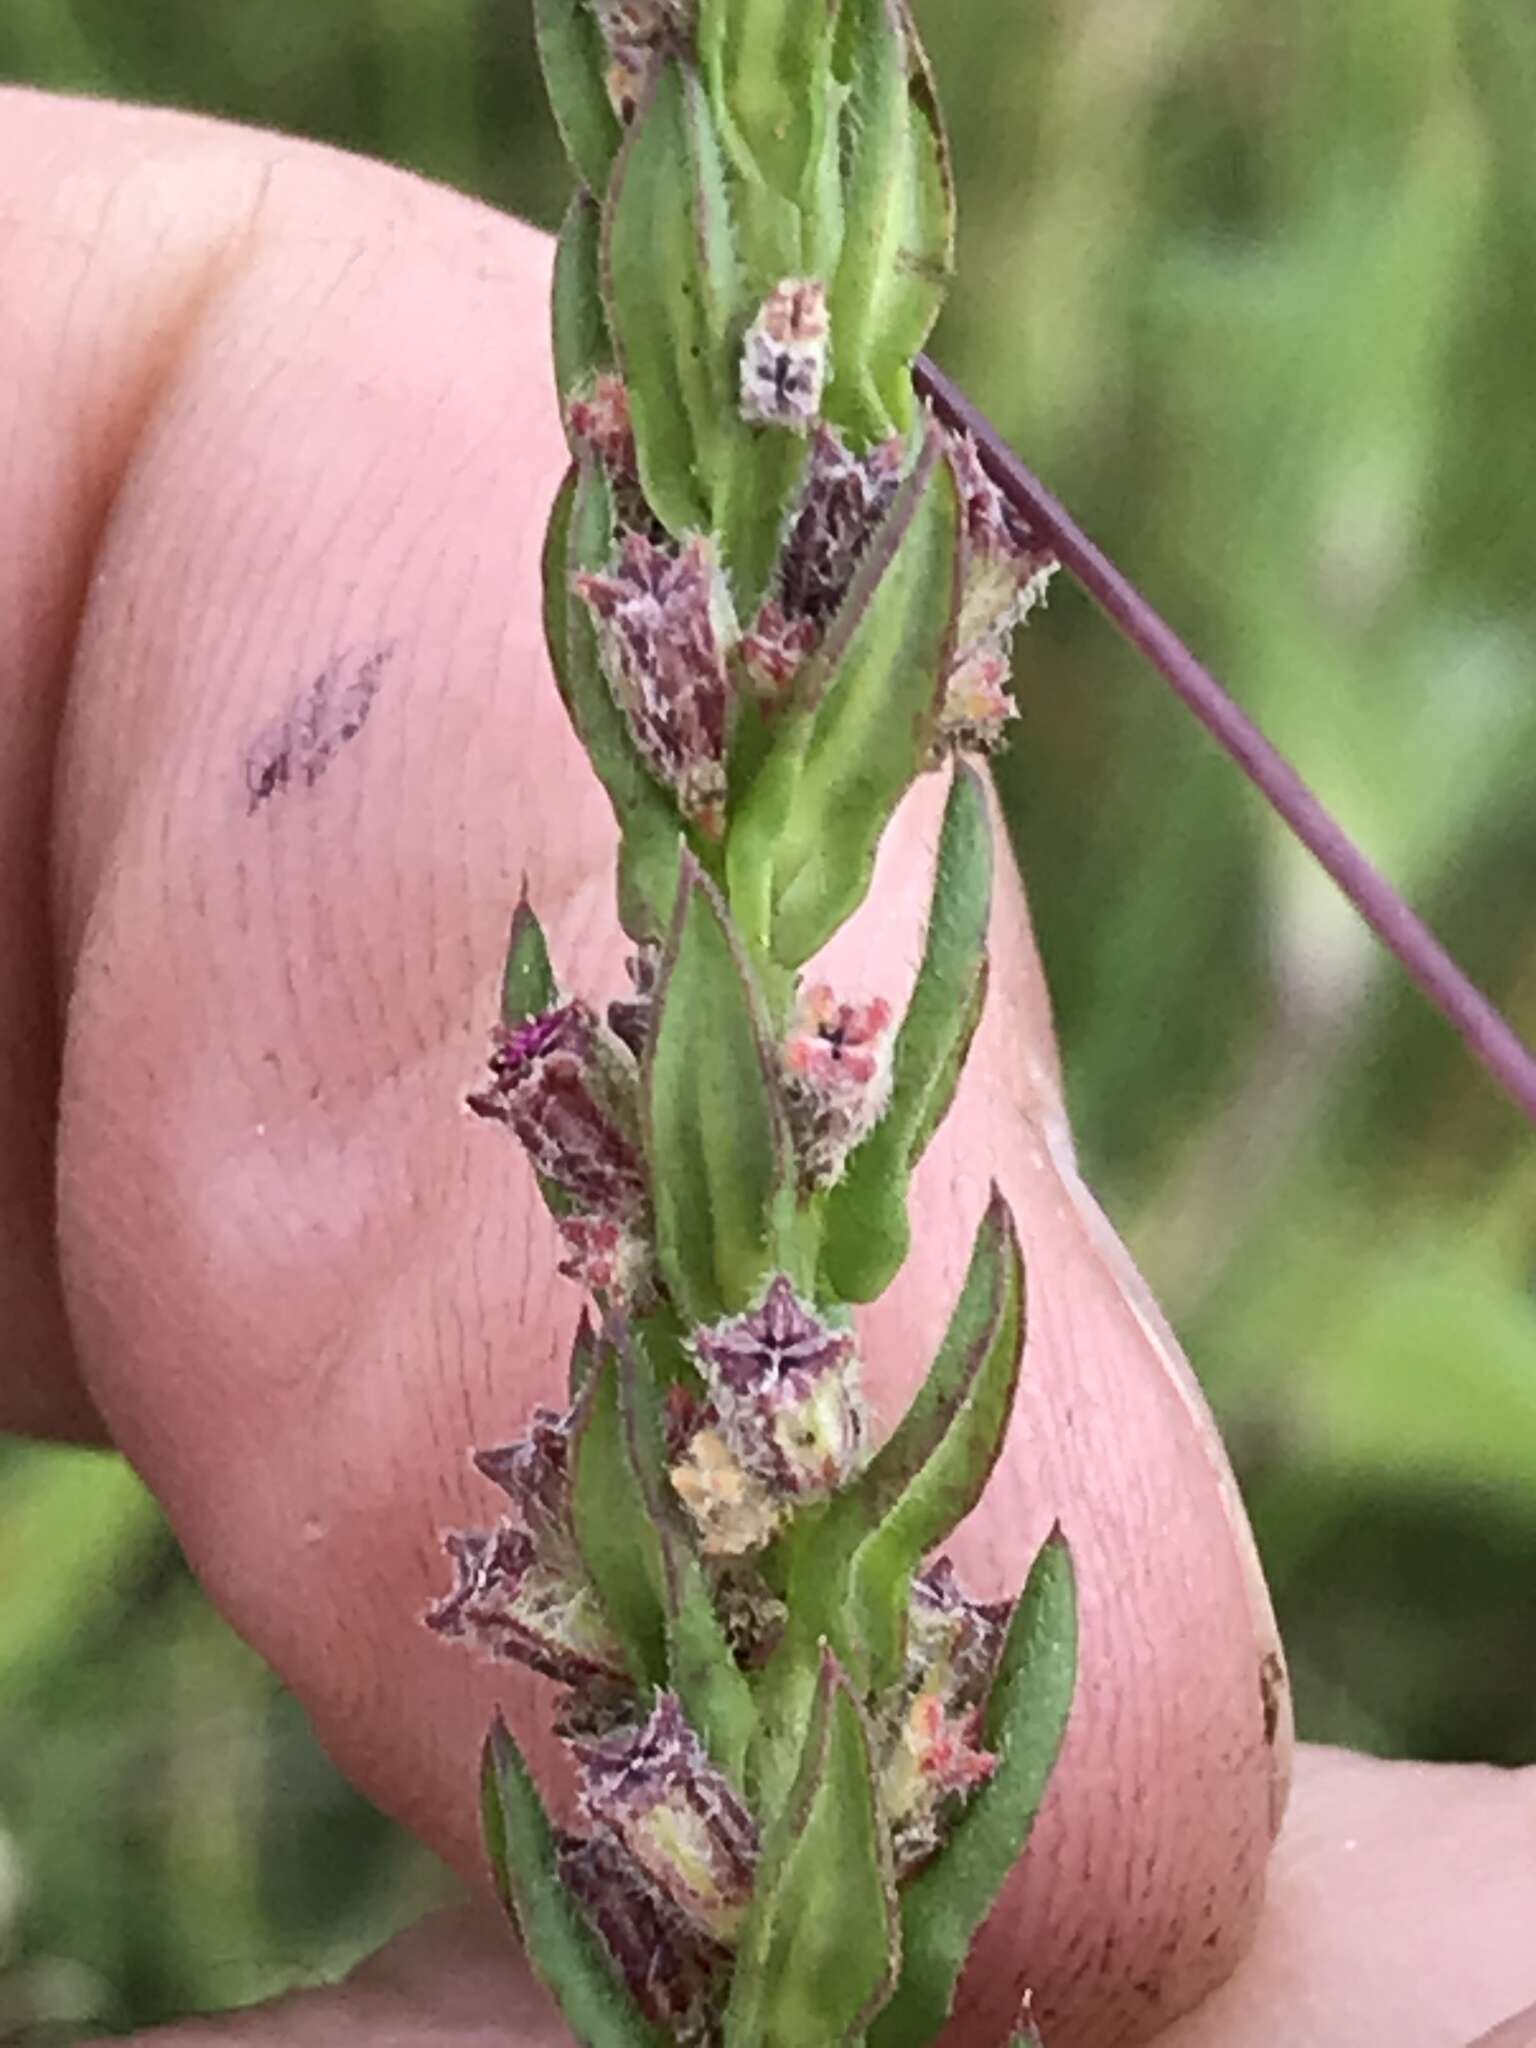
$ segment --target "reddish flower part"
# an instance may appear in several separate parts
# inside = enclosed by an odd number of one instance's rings
[[[888,1103],[891,1077],[891,1006],[879,997],[859,1006],[838,1001],[830,986],[816,983],[801,992],[794,1023],[781,1051],[785,1094],[805,1187],[828,1187],[838,1179],[849,1154],[877,1123]]]
[[[543,1562],[532,1537],[507,1522],[491,1533],[452,1533],[444,1542],[459,1574],[454,1591],[429,1611],[426,1624],[443,1635],[468,1638],[492,1657],[521,1662],[540,1674],[570,1686],[627,1679],[625,1655],[589,1585]]]
[[[705,1935],[726,1946],[734,1941],[749,1902],[759,1846],[756,1823],[687,1722],[676,1694],[665,1692],[644,1727],[599,1742],[573,1746],[582,1769],[584,1804],[594,1824],[617,1839],[658,1889]]]
[[[645,2015],[682,2043],[704,2043],[713,2039],[727,1952],[696,1929],[612,1835],[600,1833],[586,1837],[562,1836],[557,1844],[560,1879],[576,1899],[612,1957],[624,1981]]]
[[[798,1297],[786,1274],[773,1278],[758,1308],[694,1332],[692,1350],[709,1384],[725,1442],[737,1462],[763,1479],[782,1497],[816,1500],[834,1492],[855,1470],[865,1439],[868,1419],[858,1389],[855,1341],[851,1331],[831,1327]]]
[[[735,636],[729,600],[711,540],[695,535],[676,549],[659,545],[646,533],[632,532],[625,535],[617,559],[607,572],[576,575],[572,585],[593,612],[606,674],[638,748],[657,778],[673,791],[684,814],[714,835],[722,829],[726,783],[724,766],[730,693],[724,655]]]
[[[1051,549],[1030,532],[982,468],[974,441],[967,435],[949,435],[946,446],[962,507],[961,594],[954,639],[955,650],[946,679],[939,723],[939,745],[984,752],[996,751],[1017,711],[1009,692],[1012,633],[1042,598],[1057,564]]]
[[[479,1115],[508,1124],[520,1139],[536,1171],[587,1211],[630,1221],[644,1214],[647,1184],[639,1150],[632,1133],[632,1105],[620,1099],[625,1084],[632,1091],[633,1080],[618,1073],[619,1048],[600,1045],[596,1018],[585,1004],[572,1000],[512,1028],[498,1027],[493,1036],[490,1086],[469,1098],[469,1106]]]

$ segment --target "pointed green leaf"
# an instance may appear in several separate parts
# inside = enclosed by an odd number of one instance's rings
[[[750,1911],[739,1946],[725,2028],[726,2048],[828,2048],[858,2040],[891,1991],[899,1958],[899,1926],[889,1838],[880,1805],[868,1729],[854,1692],[829,1651],[823,1657],[796,1781],[768,1832]]]
[[[830,198],[835,219],[841,215],[841,191],[837,179],[824,177],[829,158],[836,165],[837,117],[843,95],[830,69],[836,9],[825,0],[699,0],[697,39],[700,63],[735,177],[741,257],[759,297],[782,277],[819,274],[807,239],[824,234],[826,223],[816,216]]]
[[[613,806],[621,831],[619,866],[620,913],[626,931],[635,939],[661,938],[674,902],[682,830],[670,798],[648,771],[636,748],[602,667],[590,613],[569,587],[572,573],[606,568],[614,548],[611,494],[598,466],[589,460],[567,474],[553,511],[543,557],[545,626],[557,683],[570,720]]]
[[[725,170],[710,108],[696,73],[676,60],[662,66],[620,152],[604,213],[603,263],[609,324],[628,389],[642,485],[652,509],[674,535],[709,529],[734,448],[747,433],[737,414],[733,325],[740,313],[741,286],[735,257]]]
[[[823,1272],[842,1300],[869,1301],[881,1294],[903,1262],[910,1242],[906,1195],[911,1172],[951,1102],[984,999],[993,871],[993,834],[981,777],[965,762],[957,759],[941,834],[923,960],[893,1051],[891,1096],[885,1115],[853,1155],[826,1203]]]
[[[581,392],[599,372],[613,369],[614,359],[601,293],[600,238],[601,215],[596,201],[583,189],[574,195],[564,218],[555,251],[552,290],[552,340],[556,384],[563,416],[573,396]]]
[[[651,1170],[658,1259],[670,1294],[690,1321],[704,1324],[745,1309],[771,1271],[784,1264],[794,1213],[794,1167],[771,1042],[758,993],[718,892],[689,854],[685,855],[671,932],[658,974],[652,1036],[641,1079],[646,1151]]]
[[[535,21],[538,49],[551,108],[567,153],[580,179],[595,192],[603,191],[620,143],[621,127],[605,87],[609,61],[603,37],[587,0],[535,0]]]
[[[806,674],[780,746],[799,752],[798,770],[775,834],[771,941],[774,958],[787,967],[800,965],[830,937],[867,895],[880,837],[901,798],[925,764],[931,746],[955,600],[958,541],[958,501],[948,464],[936,459],[937,442],[930,436],[888,519],[861,561],[848,599]],[[785,780],[771,756],[751,805],[773,801],[774,782]]]
[[[983,1725],[984,1745],[999,1758],[996,1771],[960,1814],[941,1853],[913,1879],[902,1894],[903,1966],[896,1993],[869,2032],[869,2048],[902,2048],[936,2039],[952,2009],[956,1984],[976,1933],[1027,1842],[1065,1731],[1076,1680],[1077,1628],[1074,1576],[1068,1546],[1057,1528],[1041,1548],[1011,1622]]]
[[[1013,1393],[1002,1399],[1001,1380],[1010,1330],[1017,1333],[1023,1290],[1022,1265],[1008,1207],[995,1189],[978,1230],[964,1283],[942,1342],[924,1382],[900,1423],[860,1476],[827,1506],[817,1526],[793,1527],[780,1540],[791,1618],[785,1647],[797,1650],[806,1636],[826,1635],[850,1665],[865,1666],[869,1649],[861,1634],[869,1626],[850,1596],[852,1559],[900,1504],[958,1425],[962,1428],[951,1457],[964,1446],[984,1439],[983,1424],[989,1416],[1005,1424]],[[888,1645],[904,1623],[906,1597],[901,1587],[887,1585],[890,1604],[880,1638]],[[896,1525],[917,1534],[937,1504],[918,1510],[928,1496],[920,1490],[910,1504],[911,1520]],[[866,1576],[884,1553],[876,1548],[864,1561]],[[863,1598],[869,1599],[874,1581],[865,1576]],[[968,1489],[941,1494],[951,1504]],[[980,1395],[975,1414],[966,1416],[967,1404]],[[993,1374],[982,1392],[982,1374]],[[970,1484],[984,1485],[985,1472]]]
[[[848,87],[846,200],[842,256],[830,296],[835,375],[826,403],[827,417],[865,441],[909,428],[915,412],[910,371],[940,309],[953,260],[954,204],[948,152],[925,59],[904,0],[845,0],[839,28],[840,55]]]
[[[950,1328],[926,1383],[903,1422],[864,1476],[865,1498],[874,1504],[896,1489],[904,1472],[911,1472],[876,1527],[855,1550],[849,1567],[846,1604],[849,1630],[867,1662],[866,1677],[871,1690],[883,1690],[899,1681],[904,1657],[910,1583],[922,1561],[978,1503],[1003,1446],[1016,1392],[1024,1342],[1024,1266],[1012,1218],[1001,1196],[994,1190]]]
[[[579,1320],[567,1369],[567,1394],[569,1403],[574,1406],[591,1379],[599,1361],[599,1348],[588,1312],[584,1307]]]
[[[618,1356],[618,1399],[630,1469],[645,1506],[648,1528],[643,1544],[647,1568],[653,1572],[664,1615],[667,1678],[717,1765],[739,1786],[757,1718],[750,1689],[738,1666],[714,1607],[710,1584],[669,1484],[661,1426],[661,1401],[650,1357],[634,1331],[616,1322],[609,1331]]]
[[[526,878],[512,920],[503,978],[501,1020],[509,1029],[552,1008],[559,998],[544,934],[528,898]]]
[[[625,1647],[635,1680],[641,1687],[663,1686],[667,1675],[664,1614],[658,1590],[660,1576],[658,1540],[628,1447],[620,1406],[618,1359],[611,1349],[601,1352],[577,1410],[572,1445],[572,1509],[577,1542],[604,1609]]]
[[[558,1872],[554,1833],[542,1802],[512,1735],[498,1716],[487,1740],[482,1769],[482,1828],[499,1895],[517,1925],[533,1969],[557,1999],[576,2040],[588,2048],[665,2048],[665,2037],[647,2021],[620,1980],[601,1943],[562,1884]]]

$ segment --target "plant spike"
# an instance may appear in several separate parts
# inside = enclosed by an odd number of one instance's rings
[[[994,1189],[944,1342],[905,1420],[874,1449],[853,1304],[879,1295],[907,1254],[907,1180],[952,1099],[985,996],[993,837],[984,786],[969,761],[1006,737],[1009,644],[1053,566],[959,438],[914,397],[913,360],[936,316],[953,248],[953,190],[930,78],[905,0],[534,0],[554,115],[579,181],[556,251],[552,329],[556,382],[573,463],[552,510],[544,560],[546,637],[563,702],[615,813],[628,988],[605,1006],[565,992],[525,890],[513,920],[488,1082],[470,1104],[520,1140],[560,1232],[563,1272],[589,1297],[572,1350],[566,1413],[537,1410],[524,1437],[475,1461],[511,1504],[497,1528],[447,1538],[459,1581],[428,1617],[437,1630],[556,1679],[581,1795],[574,1834],[554,1829],[512,1738],[498,1722],[483,1765],[485,1834],[499,1891],[578,2040],[594,2048],[826,2048],[933,2040],[975,1932],[1025,1841],[1061,1739],[1075,1680],[1075,1610],[1066,1544],[1053,1534],[1016,1605],[970,1601],[938,1547],[980,1498],[1008,1430],[1024,1347],[1024,1265],[1010,1213]],[[923,959],[904,1019],[879,992],[850,998],[805,968],[867,896],[882,833],[916,778],[952,770]]]

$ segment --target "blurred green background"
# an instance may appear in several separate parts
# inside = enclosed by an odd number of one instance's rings
[[[1219,671],[1529,1033],[1536,1018],[1536,10],[1512,0],[1004,0],[920,6],[955,139],[963,228],[960,279],[935,351]],[[1065,587],[1023,646],[1024,728],[1003,773],[1055,993],[1084,1164],[1188,1343],[1230,1435],[1289,1638],[1302,1731],[1396,1755],[1536,1758],[1536,1155],[1529,1134],[1159,683]],[[201,1601],[152,1505],[110,1460],[11,1444],[0,1457],[0,2041],[45,2042],[243,2000],[334,1969],[443,1892],[446,1880],[336,1780],[291,1701]],[[534,76],[523,0],[4,0],[0,77],[210,110],[374,152],[552,223],[566,185]]]

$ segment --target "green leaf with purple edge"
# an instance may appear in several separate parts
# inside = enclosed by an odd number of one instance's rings
[[[956,1986],[978,1929],[1026,1845],[1065,1733],[1076,1683],[1077,1621],[1074,1575],[1069,1548],[1058,1526],[1040,1549],[1011,1620],[983,1721],[983,1744],[999,1759],[993,1775],[960,1812],[941,1851],[901,1893],[903,1963],[896,1992],[869,2032],[869,2048],[907,2048],[936,2039],[952,2011]]]
[[[501,1020],[509,1030],[553,1008],[559,997],[544,933],[529,901],[526,879],[512,919],[502,985]]]
[[[588,1311],[584,1308],[579,1319],[567,1368],[567,1395],[569,1404],[574,1405],[591,1379],[600,1358],[599,1346]]]
[[[880,839],[901,798],[926,763],[933,741],[956,599],[959,505],[949,465],[936,459],[936,440],[929,434],[919,461],[862,560],[848,597],[815,660],[808,664],[784,740],[798,754],[790,792],[774,835],[770,941],[773,957],[785,967],[798,967],[830,937],[867,896]],[[766,795],[772,787],[767,773],[760,780]]]
[[[957,759],[942,828],[923,959],[893,1050],[891,1096],[883,1117],[851,1157],[841,1181],[828,1193],[824,1213],[823,1276],[841,1299],[862,1302],[878,1298],[903,1263],[911,1242],[907,1203],[909,1176],[950,1105],[984,1001],[994,860],[991,821],[982,780],[965,761]]]
[[[715,1609],[710,1584],[669,1485],[661,1423],[661,1403],[651,1359],[633,1328],[615,1321],[608,1332],[618,1358],[618,1403],[630,1469],[646,1510],[647,1526],[643,1554],[663,1610],[668,1680],[716,1764],[740,1787],[743,1782],[746,1755],[758,1722],[751,1690],[737,1664]]]
[[[543,559],[544,620],[555,676],[568,716],[614,809],[621,835],[618,871],[620,916],[627,933],[636,940],[659,939],[667,925],[675,896],[682,829],[673,802],[644,765],[603,669],[590,612],[570,588],[571,573],[607,568],[614,546],[614,521],[610,490],[597,464],[589,459],[567,473],[552,513]]]
[[[583,189],[572,196],[556,242],[552,286],[552,344],[556,385],[563,416],[567,414],[571,399],[588,387],[599,372],[613,369],[614,355],[602,300],[600,260],[601,211],[589,192]]]
[[[535,0],[534,10],[537,45],[550,105],[566,151],[581,181],[599,194],[606,184],[621,141],[622,129],[606,88],[609,59],[602,34],[587,0]]]
[[[823,1656],[794,1786],[768,1827],[752,1903],[738,1949],[724,2036],[725,2048],[827,2048],[859,2040],[894,1985],[899,1957],[899,1921],[890,1842],[880,1803],[869,1729],[849,1681],[829,1650]]]
[[[910,369],[937,317],[953,266],[954,196],[947,147],[927,65],[908,8],[899,0],[843,0],[839,29],[839,66],[848,94],[846,113],[845,227],[840,261],[830,295],[831,328],[836,340],[833,380],[825,404],[828,418],[865,443],[910,427],[915,411]]]
[[[895,1489],[904,1470],[912,1474],[851,1557],[847,1579],[846,1624],[860,1657],[859,1675],[874,1692],[896,1684],[902,1672],[911,1581],[921,1563],[977,1504],[999,1457],[1012,1413],[1024,1349],[1025,1275],[1022,1254],[1008,1207],[994,1190],[957,1309],[929,1379],[898,1429],[865,1474],[866,1500],[873,1505]]]
[[[725,169],[712,113],[697,73],[677,59],[662,64],[620,150],[604,210],[602,260],[608,322],[628,389],[642,488],[650,506],[673,536],[712,529],[717,501],[735,447],[747,433],[736,404],[734,327],[739,323],[741,284],[735,256]]]
[[[534,1972],[555,1996],[575,2038],[587,2048],[666,2048],[666,2037],[645,2018],[619,1978],[603,1946],[560,1879],[554,1830],[515,1739],[498,1715],[484,1748],[481,1782],[482,1829],[499,1896],[518,1928]]]
[[[798,1285],[806,1276],[795,1271],[795,1172],[790,1137],[778,1088],[774,1049],[753,977],[719,894],[692,856],[685,853],[669,939],[658,971],[651,1038],[642,1069],[642,1113],[652,1192],[658,1262],[670,1295],[689,1321],[701,1325],[746,1309],[772,1270],[788,1270]]]
[[[666,1624],[659,1589],[661,1575],[657,1535],[629,1451],[620,1403],[618,1358],[610,1347],[601,1347],[576,1411],[572,1440],[572,1513],[578,1546],[609,1621],[622,1641],[636,1683],[643,1688],[664,1686],[667,1675]]]

